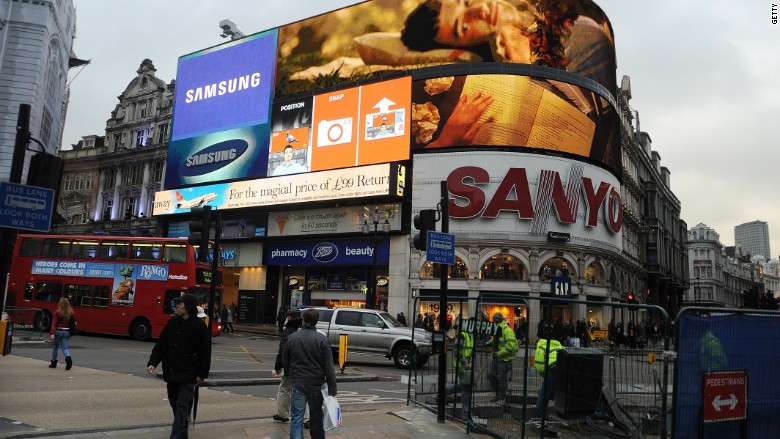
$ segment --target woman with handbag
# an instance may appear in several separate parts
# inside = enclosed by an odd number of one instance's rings
[[[75,327],[75,314],[70,304],[69,300],[65,297],[61,297],[58,303],[58,307],[53,316],[50,331],[50,338],[53,342],[53,344],[50,368],[56,368],[58,361],[58,349],[61,347],[66,363],[66,370],[72,369],[72,359],[68,348],[71,335],[71,326]]]

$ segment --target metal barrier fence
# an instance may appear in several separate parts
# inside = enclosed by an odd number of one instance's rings
[[[4,311],[8,314],[7,319],[13,321],[14,337],[23,337],[30,340],[39,340],[48,339],[50,321],[47,315],[39,308],[30,308],[6,306]]]
[[[528,323],[517,331],[520,335],[519,348],[511,362],[505,399],[499,399],[496,390],[499,373],[490,374],[493,350],[491,312],[485,311],[496,309],[525,309],[526,316],[539,315],[555,306],[565,309],[573,305],[602,307],[618,319],[652,314],[659,318],[663,328],[670,328],[668,317],[662,308],[652,306],[542,298],[491,295],[472,299],[449,300],[453,314],[451,321],[453,328],[442,328],[448,334],[445,415],[461,421],[471,429],[502,438],[546,438],[544,430],[555,429],[559,438],[667,438],[666,412],[671,405],[670,375],[673,371],[674,354],[668,350],[669,338],[661,333],[653,344],[649,337],[636,343],[637,349],[617,348],[617,338],[590,328],[578,347],[567,346],[563,351],[559,351],[555,367],[546,369],[549,381],[551,372],[555,373],[554,400],[542,408],[542,417],[537,412],[537,399],[544,380],[534,365],[537,338],[535,331],[530,332]],[[438,388],[438,357],[431,357],[427,363],[410,369],[408,395],[410,401],[436,412]],[[455,343],[460,331],[467,332],[475,343],[469,359],[470,369],[465,372],[456,370],[454,357],[461,358],[462,343]],[[415,309],[420,309],[420,297],[415,302]]]

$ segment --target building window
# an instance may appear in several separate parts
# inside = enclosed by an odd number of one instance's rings
[[[141,183],[141,167],[136,164],[127,167],[126,169],[127,175],[126,173],[125,184],[128,185],[137,185]]]
[[[43,110],[42,120],[41,125],[41,141],[44,145],[48,145],[51,135],[52,125],[53,119],[51,113],[46,105]]]
[[[468,279],[468,270],[462,259],[456,256],[455,259],[455,263],[449,271],[448,279]],[[420,271],[420,278],[440,278],[440,266],[443,264],[435,264],[431,262],[426,262]]]
[[[113,149],[117,149],[123,146],[122,143],[122,137],[121,133],[117,133],[113,134]]]
[[[158,126],[157,144],[164,144],[168,142],[168,133],[169,125],[167,124],[162,124]]]
[[[604,285],[605,281],[605,276],[603,271],[600,265],[594,262],[589,265],[586,269],[584,273],[585,281],[587,284],[598,285]]]
[[[539,276],[541,281],[550,281],[554,277],[571,277],[573,273],[567,261],[561,258],[556,257],[548,260],[540,267]]]
[[[72,176],[71,174],[67,174],[64,178],[64,182],[63,186],[65,191],[69,191],[72,190]]]
[[[527,271],[522,263],[516,257],[506,253],[502,253],[493,256],[486,261],[482,266],[479,274],[481,279],[514,280],[527,280]]]
[[[158,162],[153,162],[152,167],[152,181],[156,183],[158,183],[162,181],[163,174],[164,162],[160,161],[156,161]]]
[[[140,147],[145,146],[146,142],[146,131],[145,129],[141,129],[136,131],[135,140],[135,145],[136,147]]]
[[[106,188],[114,188],[116,183],[116,172],[118,171],[114,170],[116,169],[106,170]]]

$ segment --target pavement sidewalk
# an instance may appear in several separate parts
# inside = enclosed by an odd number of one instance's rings
[[[122,439],[163,439],[169,437],[172,415],[165,396],[165,387],[161,380],[141,375],[130,375],[94,369],[78,365],[69,371],[47,368],[48,362],[12,355],[0,359],[0,438],[83,438],[110,437]],[[189,434],[190,439],[281,439],[289,437],[289,423],[278,423],[271,418],[276,409],[275,399],[246,397],[204,386],[201,390],[198,417]],[[490,436],[467,431],[462,423],[449,421],[438,423],[435,414],[421,407],[401,403],[381,410],[343,411],[344,426],[326,433],[328,438],[368,439],[377,438],[486,438]],[[230,385],[225,380],[279,380],[268,377],[253,378],[233,375],[238,373],[215,371],[213,385]],[[234,325],[238,332],[276,335],[276,325]],[[370,380],[371,376],[339,377],[339,379]]]

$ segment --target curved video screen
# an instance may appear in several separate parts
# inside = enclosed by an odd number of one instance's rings
[[[437,150],[489,147],[528,148],[565,153],[589,158],[602,163],[616,172],[620,170],[619,119],[615,108],[602,96],[584,88],[560,81],[524,76],[483,74],[479,75],[455,76],[413,81],[411,139],[412,151]]]
[[[376,0],[362,3],[279,27],[276,81],[276,97],[285,96],[359,80],[392,71],[402,71],[438,65],[463,63],[504,62],[544,66],[578,74],[599,83],[614,95],[616,91],[616,69],[614,39],[611,24],[602,10],[590,0],[560,0],[553,2],[535,2],[520,0]]]

